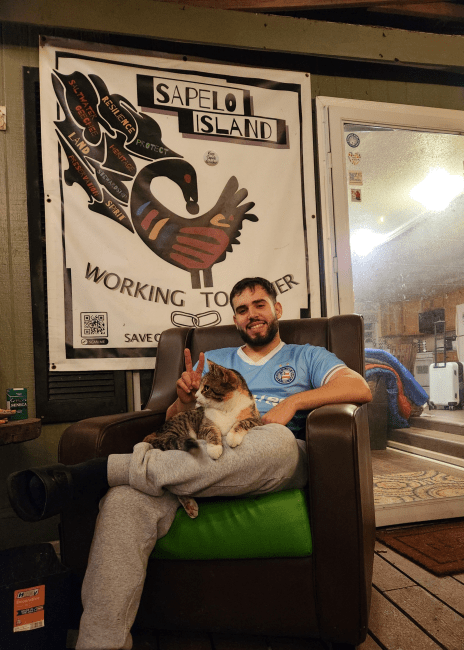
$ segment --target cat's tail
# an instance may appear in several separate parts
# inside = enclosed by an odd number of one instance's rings
[[[183,450],[190,453],[195,454],[199,451],[199,445],[197,441],[193,438],[189,438],[184,439],[183,446]]]

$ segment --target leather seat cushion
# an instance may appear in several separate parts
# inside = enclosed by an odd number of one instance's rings
[[[167,535],[158,541],[151,556],[160,559],[230,559],[284,557],[306,557],[312,554],[312,542],[305,495],[303,490],[295,489],[263,495],[217,499],[198,499],[199,513],[197,519],[190,519],[181,506],[178,510],[175,519]]]

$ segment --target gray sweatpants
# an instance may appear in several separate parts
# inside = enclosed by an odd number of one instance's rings
[[[225,444],[223,455],[216,461],[207,456],[205,441],[200,441],[200,454],[194,455],[175,450],[166,451],[154,450],[149,443],[137,443],[132,454],[111,455],[108,462],[108,480],[111,487],[100,503],[100,508],[82,591],[83,610],[76,650],[129,650],[133,647],[130,630],[135,619],[143,588],[149,556],[157,540],[167,534],[179,505],[176,495],[211,496],[234,496],[246,494],[259,494],[303,487],[307,479],[305,442],[296,440],[288,428],[276,423],[255,428],[247,434],[239,447],[232,449]]]

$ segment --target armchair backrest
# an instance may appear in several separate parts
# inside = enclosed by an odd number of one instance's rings
[[[335,353],[349,367],[364,375],[364,359],[363,320],[361,316],[352,314],[325,318],[317,318],[286,320],[280,320],[280,333],[282,340],[287,343],[304,344],[309,343],[316,346],[321,346]],[[244,344],[234,325],[207,328],[200,328],[193,331],[191,336],[190,345],[193,361],[197,362],[200,351],[204,351],[227,347],[237,347]]]
[[[243,342],[233,324],[223,326],[199,328],[171,328],[162,333],[158,347],[157,360],[152,390],[146,408],[151,409],[150,405],[156,402],[158,411],[161,403],[165,411],[176,398],[175,385],[184,368],[183,348],[187,347],[191,350],[193,362],[197,363],[199,352],[228,347],[239,347]],[[335,316],[328,318],[317,318],[286,320],[280,320],[280,332],[282,340],[287,343],[304,344],[309,343],[316,346],[321,346],[333,352],[352,369],[364,376],[364,354],[363,321],[362,316],[353,314]]]

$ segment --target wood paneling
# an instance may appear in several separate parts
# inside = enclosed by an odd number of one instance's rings
[[[411,300],[403,302],[403,333],[406,335],[419,335],[418,315],[421,311],[422,307],[420,298],[415,300]]]
[[[403,305],[402,301],[381,306],[381,327],[380,336],[391,336],[402,335],[404,332],[404,326]]]
[[[447,330],[455,330],[455,322],[456,306],[464,303],[464,287],[457,290],[444,295],[445,321]]]
[[[30,65],[37,60],[37,54],[31,46],[28,27],[9,24],[2,32],[1,57],[2,78],[0,84],[1,103],[7,106],[7,130],[0,133],[0,275],[1,279],[0,286],[0,359],[2,367],[0,374],[0,408],[4,405],[6,388],[16,386],[28,387],[29,414],[34,415],[34,386],[32,329],[29,262],[29,253],[26,197],[24,119],[22,92],[22,66]]]
[[[442,308],[444,308],[444,295],[442,294],[426,299],[422,299],[421,303],[422,311],[427,311]]]
[[[446,330],[451,331],[455,329],[455,322],[456,306],[464,303],[464,288],[459,288],[454,291],[442,294],[429,298],[406,300],[402,302],[388,303],[381,305],[381,336],[422,336],[419,331],[418,318],[418,314],[427,311],[442,308],[445,310],[445,316]]]
[[[185,41],[277,52],[281,54],[290,52],[304,55],[312,53],[327,57],[338,57],[352,60],[355,67],[361,59],[365,59],[381,63],[401,64],[401,68],[411,63],[425,66],[464,66],[464,52],[458,37],[392,29],[373,28],[361,25],[290,19],[286,17],[232,11],[225,14],[221,9],[205,9],[185,6],[181,3],[154,2],[150,0],[139,0],[136,11],[127,11],[125,5],[115,3],[110,0],[82,0],[77,11],[74,3],[67,1],[58,3],[46,0],[39,3],[28,0],[3,0],[0,4],[0,20],[65,29],[98,30],[119,35],[124,34],[177,41]],[[435,92],[431,88],[426,91],[430,105],[446,106],[449,97],[446,92]],[[407,85],[411,99],[419,106],[425,91],[416,82]],[[455,91],[456,108],[462,108],[462,97],[458,87]]]

